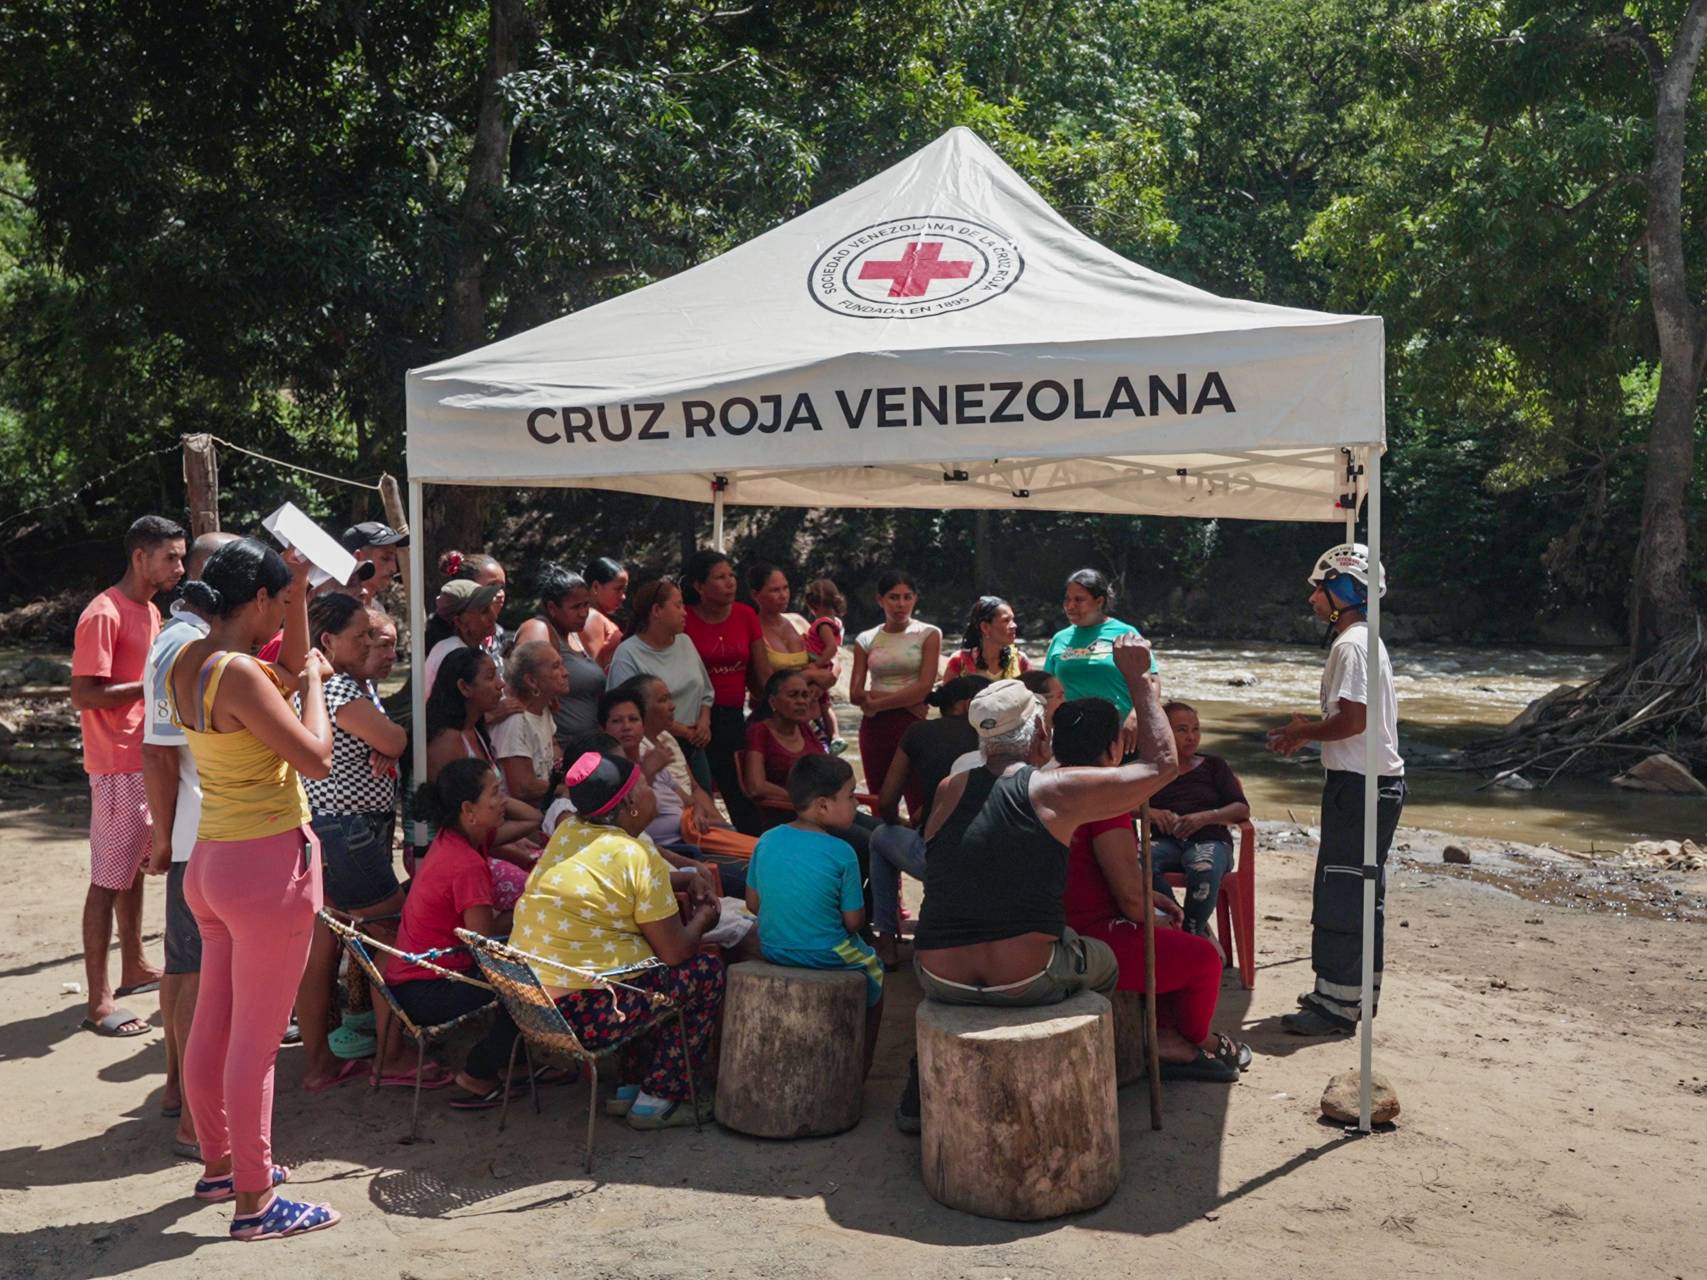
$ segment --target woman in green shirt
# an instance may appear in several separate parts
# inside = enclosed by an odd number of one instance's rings
[[[1059,680],[1068,699],[1099,697],[1114,703],[1123,718],[1123,740],[1127,753],[1136,747],[1136,726],[1131,699],[1124,680],[1113,663],[1114,641],[1123,634],[1140,634],[1137,627],[1109,616],[1113,596],[1107,579],[1099,570],[1084,568],[1071,573],[1066,582],[1063,607],[1069,624],[1054,635],[1045,654],[1044,670]],[[1157,666],[1152,658],[1151,678],[1156,680]]]

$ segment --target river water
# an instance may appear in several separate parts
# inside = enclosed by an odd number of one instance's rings
[[[1318,716],[1318,685],[1325,651],[1304,645],[1157,640],[1165,696],[1193,703],[1204,725],[1204,749],[1226,756],[1242,777],[1256,817],[1284,820],[1288,809],[1306,826],[1319,821],[1320,764],[1317,756],[1281,758],[1265,750],[1265,731],[1295,712]],[[1418,766],[1413,756],[1403,824],[1469,835],[1556,846],[1583,853],[1614,851],[1640,839],[1702,839],[1707,833],[1707,798],[1662,796],[1623,790],[1600,778],[1559,777],[1545,791],[1480,790],[1485,778],[1475,773]],[[1412,645],[1392,648],[1402,743],[1455,748],[1503,726],[1534,700],[1559,685],[1585,682],[1618,662],[1619,652]],[[1249,675],[1256,682],[1237,688],[1230,681]]]

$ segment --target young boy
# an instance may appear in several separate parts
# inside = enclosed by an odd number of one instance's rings
[[[867,1074],[872,1063],[882,1011],[882,965],[873,949],[857,934],[866,925],[860,869],[852,846],[825,830],[851,826],[855,818],[854,775],[850,764],[837,757],[815,754],[800,758],[788,774],[788,792],[797,815],[794,821],[762,834],[747,869],[746,905],[758,918],[759,946],[765,961],[786,966],[853,969],[865,974],[868,1006],[864,1055]]]

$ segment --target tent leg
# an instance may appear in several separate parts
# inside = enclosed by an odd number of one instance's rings
[[[1378,792],[1380,778],[1379,741],[1375,732],[1366,732],[1363,841],[1364,888],[1362,930],[1360,1049],[1359,1133],[1372,1132],[1372,1073],[1374,994],[1374,942],[1376,925]],[[1376,722],[1376,711],[1385,695],[1380,655],[1381,510],[1380,445],[1364,450],[1367,482],[1367,518],[1369,557],[1377,578],[1368,594],[1367,665],[1371,730]]]
[[[409,579],[406,592],[409,616],[410,640],[412,766],[413,784],[417,788],[424,784],[427,759],[425,705],[428,691],[424,685],[425,643],[425,602],[428,597],[425,576],[424,482],[411,479],[409,483],[410,502]],[[404,834],[407,842],[421,848],[427,843],[425,825],[416,820]]]
[[[714,550],[721,552],[725,550],[723,489],[722,485],[714,482],[712,488],[712,501],[713,507],[711,545]]]

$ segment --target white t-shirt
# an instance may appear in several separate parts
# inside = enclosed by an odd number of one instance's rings
[[[1321,744],[1322,763],[1327,770],[1366,773],[1366,734],[1376,733],[1378,771],[1381,776],[1402,776],[1406,769],[1398,750],[1396,698],[1391,661],[1384,643],[1379,647],[1381,700],[1378,706],[1368,708],[1367,623],[1357,621],[1336,637],[1331,647],[1320,686],[1320,705],[1324,718],[1337,713],[1341,699],[1364,704],[1368,709],[1366,733]]]
[[[202,804],[200,779],[183,730],[173,722],[166,688],[171,665],[184,646],[207,635],[210,626],[202,618],[174,604],[168,623],[160,630],[149,653],[143,675],[143,687],[147,690],[143,742],[151,745],[177,748],[179,767],[179,784],[172,829],[172,862],[188,861],[195,842]]]
[[[498,722],[491,730],[494,754],[500,760],[509,757],[524,757],[529,759],[536,776],[542,780],[548,779],[554,762],[555,720],[549,711],[536,714],[525,709]]]

